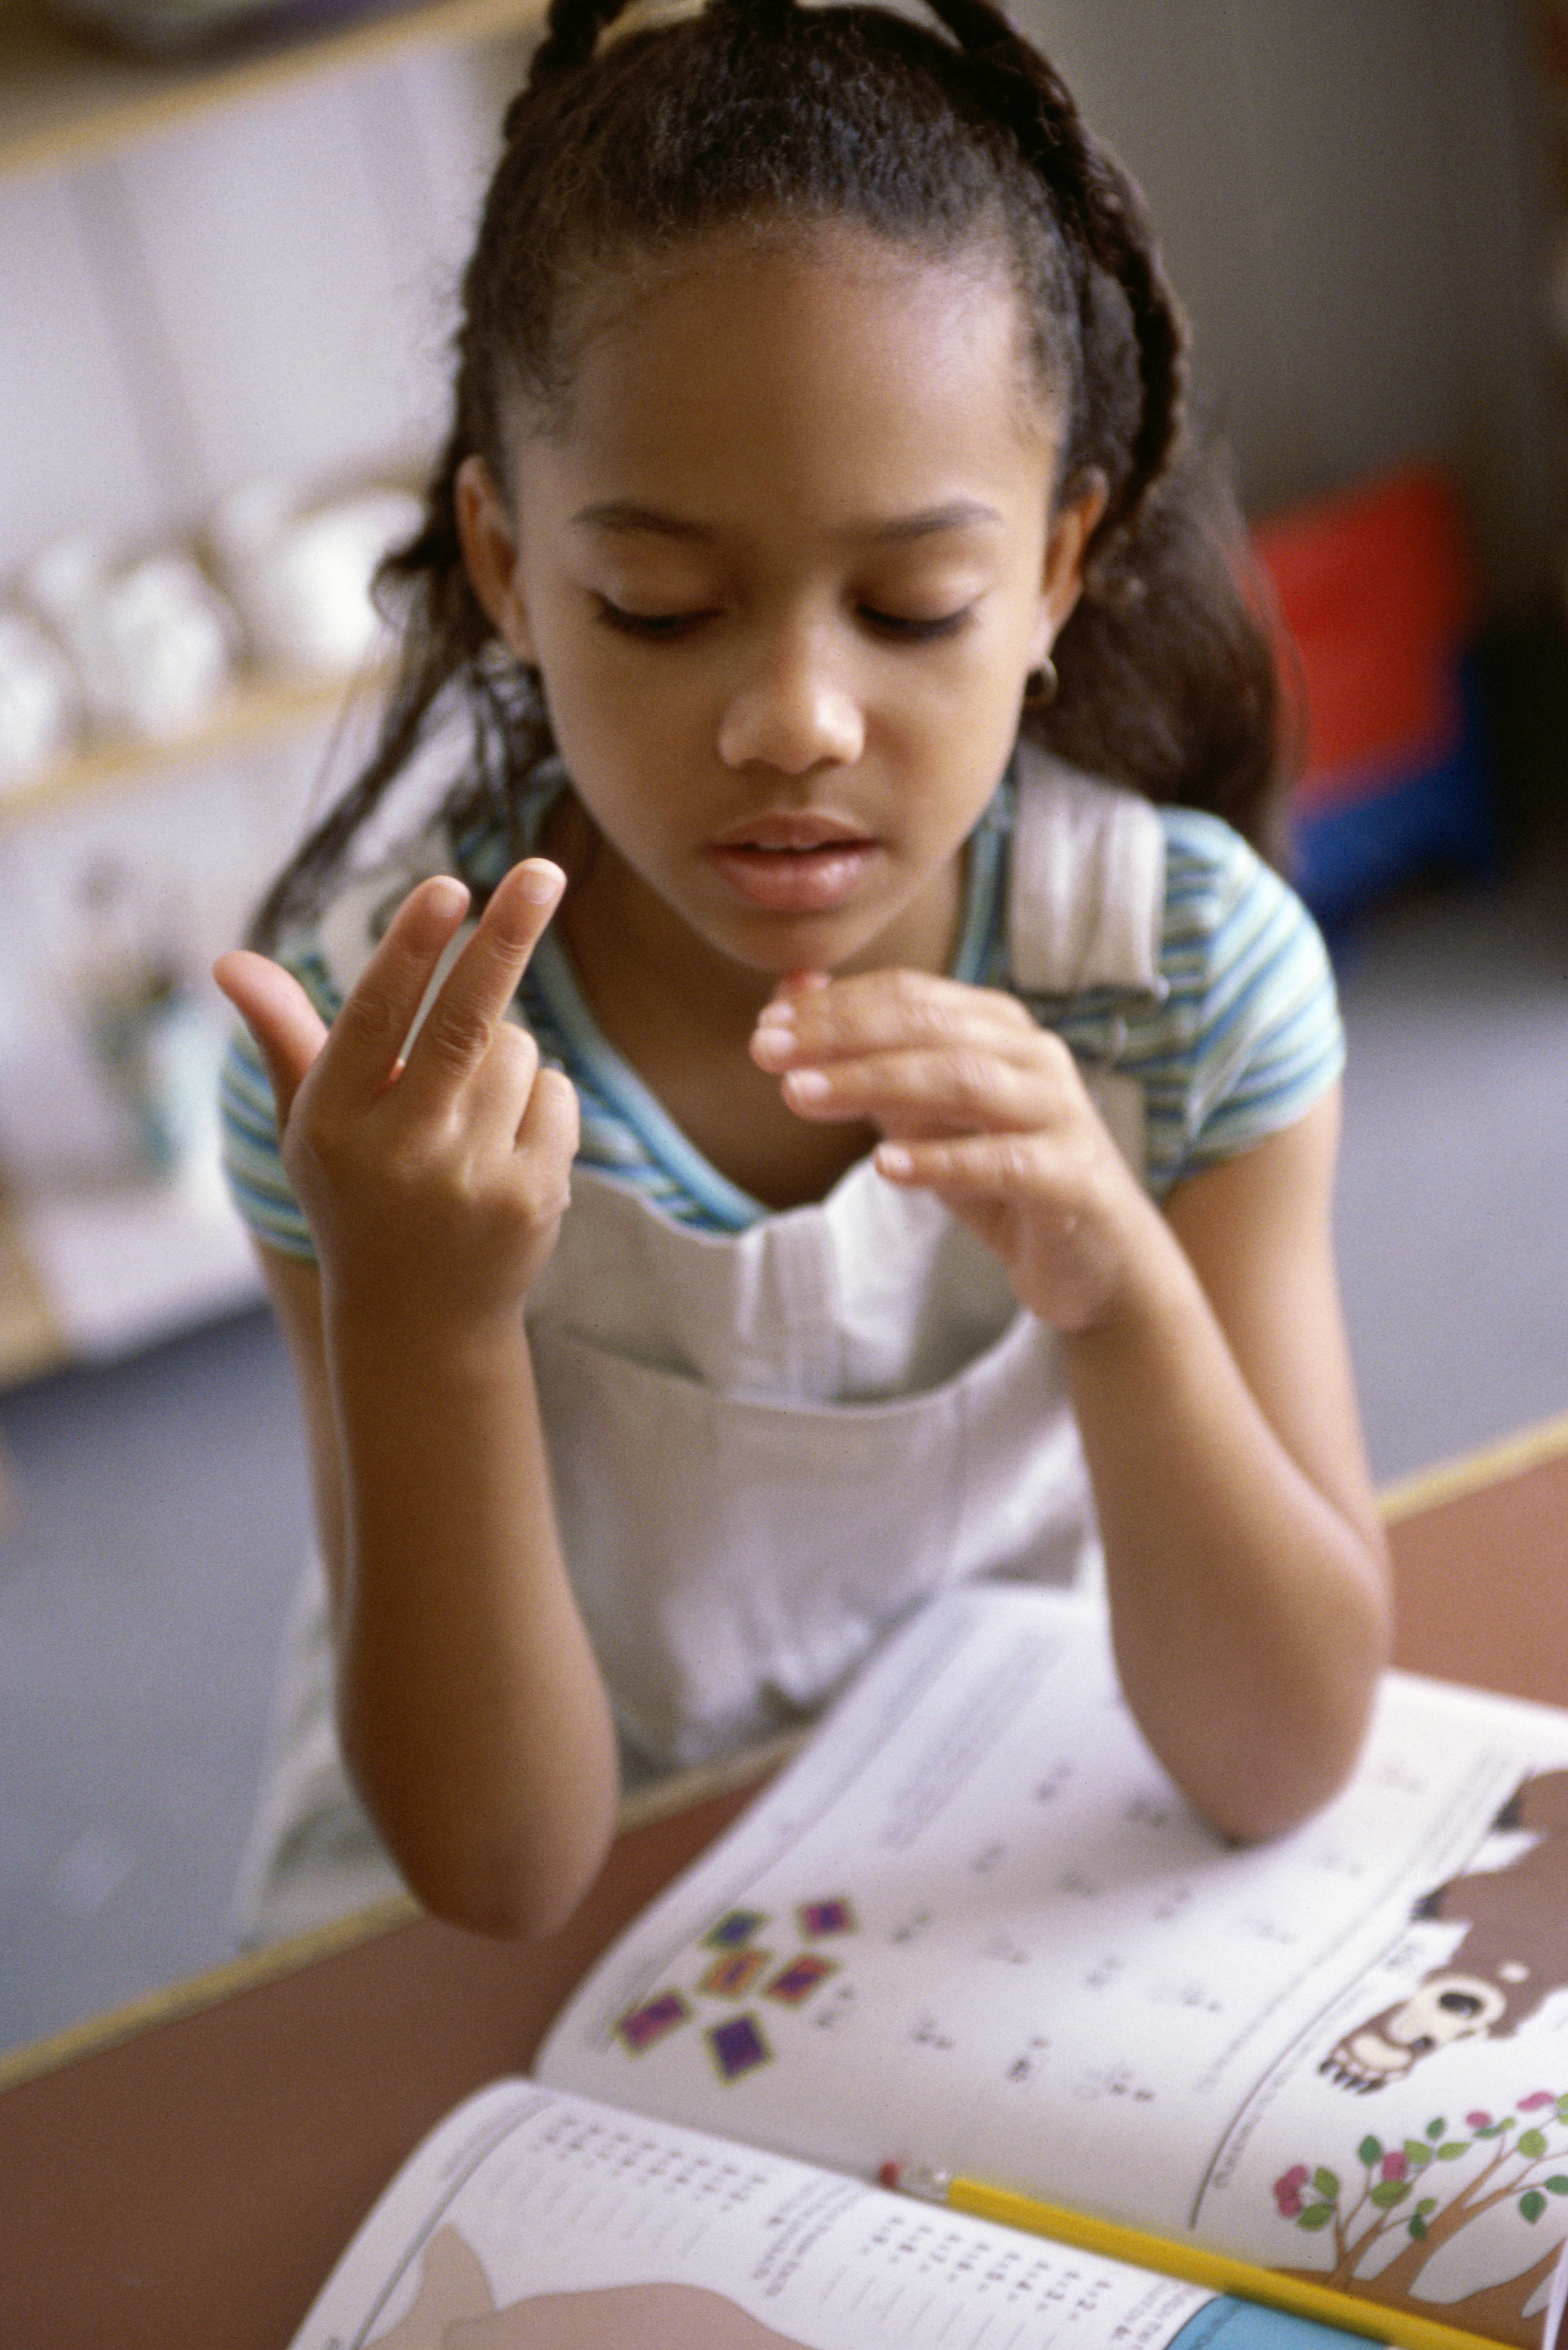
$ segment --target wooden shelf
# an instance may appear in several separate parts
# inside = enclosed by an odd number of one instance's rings
[[[69,1357],[69,1347],[43,1285],[27,1254],[14,1204],[0,1191],[0,1388],[15,1385],[60,1367]]]
[[[133,142],[168,130],[208,109],[341,68],[383,60],[422,48],[471,44],[532,31],[542,19],[544,0],[421,0],[399,11],[361,16],[333,30],[234,51],[201,62],[171,64],[136,61],[51,17],[41,0],[0,0],[0,178],[101,159]]]
[[[99,162],[221,108],[335,73],[436,49],[480,46],[533,35],[544,17],[544,0],[379,0],[335,27],[238,42],[194,61],[140,61],[51,16],[46,0],[0,0],[0,182]],[[192,731],[170,742],[104,743],[58,762],[21,785],[0,794],[0,831],[101,794],[151,785],[182,766],[265,747],[317,723],[328,723],[351,698],[383,682],[375,671],[349,681],[244,681]],[[36,1259],[33,1226],[0,1181],[0,1388],[37,1376],[78,1358],[82,1349]],[[160,1312],[171,1330],[204,1309],[189,1279],[176,1296],[161,1275],[130,1308],[144,1306],[149,1336]],[[213,1293],[212,1311],[228,1309],[249,1297],[234,1266],[209,1244],[197,1270]]]
[[[78,800],[153,783],[174,769],[210,759],[240,754],[279,742],[315,721],[327,722],[361,695],[378,692],[385,679],[379,671],[360,678],[293,681],[241,681],[217,703],[197,728],[163,741],[128,740],[98,745],[57,761],[36,776],[0,794],[0,829],[34,820]]]

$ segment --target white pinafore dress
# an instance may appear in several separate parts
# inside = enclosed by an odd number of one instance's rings
[[[635,1776],[716,1760],[794,1724],[823,1704],[910,1607],[955,1582],[985,1575],[1080,1585],[1098,1571],[1092,1501],[1054,1333],[1018,1305],[999,1261],[928,1195],[887,1185],[866,1159],[850,1169],[826,1199],[722,1234],[679,1223],[627,1184],[578,1170],[555,1253],[528,1302],[527,1320],[566,1557]],[[1023,996],[1158,995],[1165,835],[1151,806],[1032,754],[1019,760],[1008,900],[1010,983]],[[325,1591],[316,1567],[290,1624],[269,1770],[236,1898],[235,1928],[250,1941],[293,1932],[397,1890],[398,1879],[346,1781],[333,1728]],[[1107,1066],[1085,1071],[1103,1117],[1133,1166],[1143,1172],[1142,1095],[1135,1081]],[[356,976],[356,956],[340,952],[339,985]]]

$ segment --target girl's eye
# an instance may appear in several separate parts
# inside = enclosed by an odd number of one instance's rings
[[[658,641],[677,638],[711,615],[701,610],[664,614],[642,614],[630,611],[600,596],[597,599],[599,619],[607,626],[623,634],[646,640]]]
[[[860,617],[877,631],[903,643],[924,643],[955,636],[967,626],[971,617],[971,608],[965,607],[950,613],[928,619],[915,619],[888,614],[863,605],[860,608]]]

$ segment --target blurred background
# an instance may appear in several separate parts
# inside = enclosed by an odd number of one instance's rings
[[[0,0],[0,2047],[50,2032],[229,1953],[226,1905],[261,1755],[276,1638],[307,1534],[302,1461],[287,1372],[214,1171],[211,1085],[223,1025],[206,972],[359,738],[381,656],[364,584],[441,426],[453,284],[526,43],[532,0],[438,0],[402,17],[291,20],[291,35],[183,56],[203,5],[137,9],[138,61],[40,13],[38,0]],[[1301,653],[1310,755],[1295,820],[1298,878],[1331,935],[1352,1042],[1339,1224],[1348,1315],[1376,1471],[1384,1482],[1568,1409],[1563,1329],[1568,1282],[1568,734],[1562,600],[1568,440],[1568,14],[1542,0],[1031,0],[1021,11],[1144,187],[1194,328],[1201,390],[1234,448],[1244,502]]]

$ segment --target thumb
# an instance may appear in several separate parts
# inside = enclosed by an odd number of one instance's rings
[[[279,1134],[285,1128],[299,1087],[327,1038],[327,1028],[303,987],[292,974],[265,956],[247,950],[237,950],[221,957],[212,972],[217,985],[244,1022],[263,1058],[273,1090]]]

